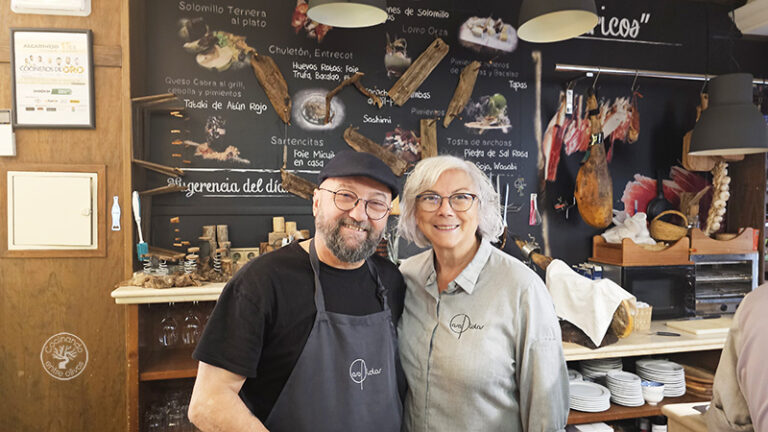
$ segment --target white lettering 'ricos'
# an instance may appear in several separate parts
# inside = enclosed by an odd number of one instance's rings
[[[349,370],[349,374],[352,381],[360,385],[361,390],[363,390],[363,382],[370,376],[380,375],[382,370],[381,368],[375,368],[367,369],[366,365],[365,360],[361,359],[355,359],[351,364]]]

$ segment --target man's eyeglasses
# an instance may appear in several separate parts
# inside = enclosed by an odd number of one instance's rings
[[[334,203],[339,210],[346,211],[350,211],[355,208],[360,201],[364,202],[366,215],[372,220],[379,220],[385,217],[391,209],[385,202],[376,199],[368,200],[360,198],[353,192],[348,190],[342,189],[335,191],[319,187],[317,189],[329,192],[334,194]]]
[[[447,198],[450,206],[454,211],[460,212],[464,212],[469,210],[477,199],[477,195],[469,193],[456,193],[449,196],[443,196],[433,193],[424,193],[416,196],[416,204],[419,209],[426,212],[433,212],[438,210],[441,206],[444,198]]]

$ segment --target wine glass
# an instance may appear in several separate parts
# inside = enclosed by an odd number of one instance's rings
[[[186,414],[183,410],[178,400],[174,399],[169,403],[167,416],[166,427],[166,432],[184,432],[186,428],[185,421]]]
[[[173,303],[170,303],[163,317],[160,322],[160,326],[158,339],[162,347],[170,347],[176,345],[178,341],[178,325],[176,319],[173,317],[172,310]]]
[[[145,418],[146,430],[149,432],[165,432],[166,419],[165,416],[165,411],[164,407],[157,405],[153,404],[151,408],[146,412]]]
[[[188,345],[192,345],[196,344],[200,336],[202,327],[200,320],[195,310],[197,306],[197,300],[190,305],[190,306],[183,320],[182,339],[183,344]]]

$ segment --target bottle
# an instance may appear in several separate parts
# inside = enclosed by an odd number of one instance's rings
[[[542,221],[541,215],[538,209],[537,204],[537,193],[530,193],[530,202],[529,225],[532,226],[536,226],[541,225]]]
[[[662,415],[654,416],[652,420],[651,428],[651,432],[667,432],[667,417]]]
[[[690,206],[689,211],[688,229],[696,228],[700,228],[699,212],[699,208],[698,203]]]

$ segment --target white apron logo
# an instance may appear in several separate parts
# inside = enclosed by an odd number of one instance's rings
[[[459,314],[454,316],[451,320],[449,325],[451,330],[458,335],[457,339],[460,339],[462,334],[470,330],[482,330],[484,327],[484,325],[477,324],[473,324],[469,316],[465,314]]]
[[[349,374],[352,381],[360,385],[361,390],[363,390],[363,383],[369,376],[380,375],[382,370],[381,368],[375,368],[367,369],[365,361],[362,359],[355,359],[351,364],[349,370]]]
[[[52,336],[45,342],[40,354],[41,362],[46,372],[52,377],[59,380],[70,380],[80,375],[86,367],[88,360],[88,353],[87,348],[82,340],[77,336],[70,333],[63,332]]]

